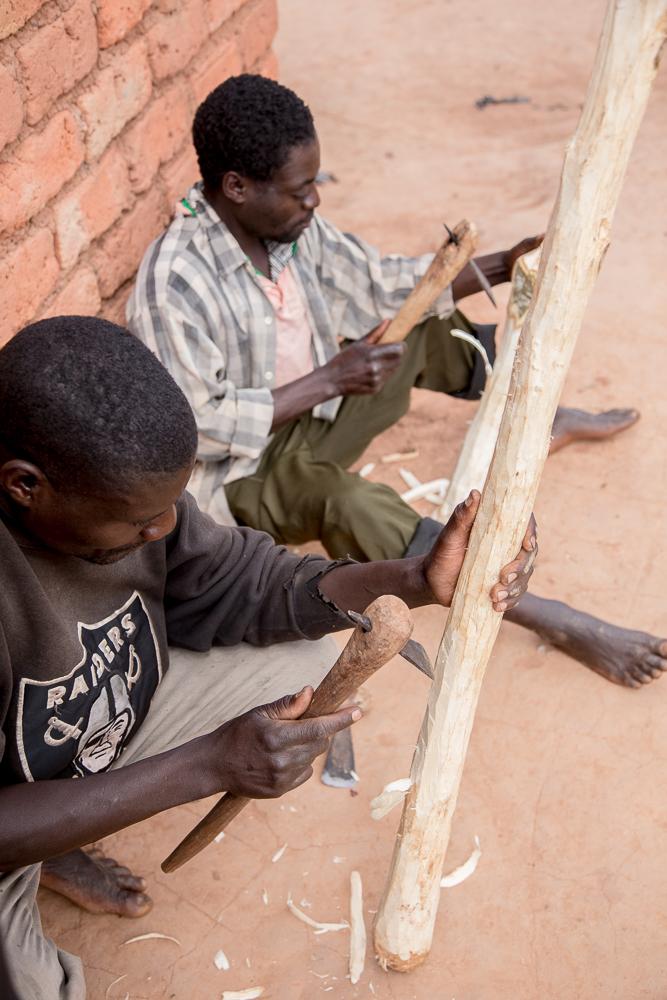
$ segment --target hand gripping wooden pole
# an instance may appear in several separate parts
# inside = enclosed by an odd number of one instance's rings
[[[478,242],[478,235],[476,225],[463,219],[454,229],[455,241],[448,238],[432,260],[427,270],[403,304],[378,342],[382,344],[404,340],[407,335],[422,318],[424,314],[442,292],[456,277],[474,255]]]
[[[486,481],[494,452],[503,413],[508,395],[518,340],[531,300],[541,253],[541,246],[518,259],[514,265],[512,277],[512,289],[503,336],[492,374],[487,380],[482,398],[465,438],[443,503],[433,517],[446,524],[455,507],[467,497],[472,489],[482,490]]]
[[[410,638],[413,628],[413,621],[409,610],[402,600],[392,595],[385,595],[376,599],[363,614],[372,622],[372,629],[366,632],[358,625],[337,661],[315,692],[309,707],[301,718],[312,718],[332,713],[342,704],[374,673],[400,652]],[[218,835],[251,800],[226,792],[220,800],[164,861],[161,867],[164,872],[171,873],[193,858]]]
[[[520,338],[515,367],[493,460],[438,656],[436,673],[411,772],[414,783],[407,796],[386,886],[374,924],[374,946],[382,966],[408,972],[423,962],[430,949],[440,892],[440,878],[466,752],[483,675],[501,621],[487,596],[501,569],[519,550],[549,447],[550,430],[582,319],[609,241],[609,231],[633,142],[645,109],[667,32],[667,0],[611,0],[580,123],[567,149],[558,198],[548,228],[533,298]]]

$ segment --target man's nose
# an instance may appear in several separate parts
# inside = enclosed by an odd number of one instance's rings
[[[307,210],[315,210],[319,205],[321,200],[320,198],[319,191],[315,183],[311,183],[310,187],[307,195],[303,202],[304,206]]]
[[[171,532],[176,525],[177,519],[176,509],[174,505],[144,528],[140,532],[141,536],[150,542],[158,540]]]

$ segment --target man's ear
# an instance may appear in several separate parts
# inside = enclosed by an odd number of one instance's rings
[[[221,190],[224,196],[229,200],[237,204],[243,204],[247,201],[248,191],[247,180],[241,175],[234,171],[229,171],[222,177]]]
[[[41,470],[32,463],[21,459],[10,459],[0,467],[0,486],[10,497],[16,503],[27,508],[32,507],[35,501],[44,490],[50,487],[49,480]]]

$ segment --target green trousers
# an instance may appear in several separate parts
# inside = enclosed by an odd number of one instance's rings
[[[231,511],[239,522],[271,534],[278,543],[298,545],[319,538],[332,559],[349,556],[360,561],[402,558],[422,518],[389,486],[364,480],[358,474],[346,471],[362,454],[373,438],[397,422],[408,411],[412,386],[467,397],[479,353],[471,345],[450,335],[455,327],[479,336],[479,332],[458,309],[448,321],[432,318],[414,328],[407,338],[408,349],[400,366],[377,395],[345,396],[334,422],[314,418],[311,412],[304,413],[277,432],[265,451],[255,475],[227,484],[225,489]]]

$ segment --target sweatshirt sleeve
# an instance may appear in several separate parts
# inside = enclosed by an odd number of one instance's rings
[[[197,651],[205,651],[216,645],[231,646],[243,641],[259,646],[302,639],[315,640],[328,633],[349,628],[354,624],[331,602],[323,599],[318,586],[319,579],[337,564],[319,556],[298,557],[273,541],[268,534],[248,528],[230,528],[219,525],[200,511],[192,497],[186,493],[178,503],[178,523],[166,543],[167,569],[164,603],[169,644]]]

